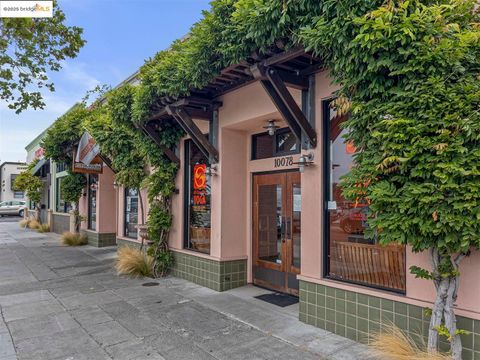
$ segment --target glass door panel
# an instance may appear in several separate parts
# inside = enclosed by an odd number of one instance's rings
[[[271,262],[278,264],[282,264],[282,226],[283,190],[281,184],[274,184],[272,185],[260,185],[258,189],[258,259]]]
[[[296,172],[254,175],[254,189],[253,198],[254,202],[253,219],[254,262],[253,267],[254,283],[279,291],[298,294],[298,281],[295,276],[300,273],[300,253],[301,201],[300,174]]]
[[[98,179],[98,175],[94,174],[89,174],[88,179],[88,186],[89,184],[88,193],[88,229],[93,230],[97,230],[97,199]]]

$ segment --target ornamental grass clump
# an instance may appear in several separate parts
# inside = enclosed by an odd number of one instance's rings
[[[23,219],[19,221],[19,227],[22,228],[27,228],[29,224],[30,220],[31,219]]]
[[[150,277],[153,275],[153,271],[154,259],[150,256],[143,252],[138,249],[127,246],[122,246],[118,251],[118,256],[116,265],[117,275],[125,275],[136,278],[146,276]]]
[[[40,233],[43,233],[50,232],[50,225],[47,223],[43,223],[45,224],[40,224],[38,228],[37,227],[37,231]]]
[[[417,345],[414,340],[393,324],[383,328],[381,333],[376,333],[372,335],[369,345],[373,353],[381,359],[390,360],[451,360],[451,356],[441,353],[431,353],[426,350],[426,344]]]
[[[84,234],[68,232],[66,232],[62,234],[61,239],[62,244],[69,246],[82,246],[87,244],[88,243],[88,239],[86,235]]]
[[[29,229],[31,229],[35,230],[39,229],[41,225],[40,222],[34,219],[33,219],[29,221],[27,225]]]

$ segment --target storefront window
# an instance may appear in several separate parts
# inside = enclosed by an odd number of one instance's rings
[[[67,202],[64,200],[61,188],[61,184],[63,177],[61,177],[56,179],[56,212],[67,213],[71,210],[72,210],[71,203]]]
[[[19,199],[20,199],[24,197],[24,193],[21,191],[14,191],[14,198]]]
[[[394,244],[386,246],[378,245],[375,239],[368,239],[364,237],[364,231],[367,225],[368,204],[361,201],[355,202],[349,201],[343,197],[340,185],[341,177],[349,172],[352,167],[356,150],[353,144],[345,141],[344,137],[348,130],[341,127],[341,123],[347,119],[345,115],[339,117],[328,101],[324,103],[326,146],[325,150],[326,174],[325,178],[327,203],[326,220],[326,239],[328,258],[326,272],[327,276],[334,279],[400,292],[405,292],[405,246]]]
[[[210,178],[206,173],[208,165],[208,160],[199,149],[192,141],[188,140],[185,144],[186,171],[185,176],[185,188],[187,191],[186,198],[185,237],[185,248],[209,254],[210,250],[211,220],[211,183]]]
[[[252,159],[254,160],[299,153],[300,151],[300,144],[299,142],[289,128],[284,128],[277,130],[273,136],[268,134],[268,132],[252,135]]]
[[[124,229],[124,235],[127,237],[137,239],[138,210],[138,193],[137,189],[129,188],[125,188],[125,206]]]
[[[88,229],[92,230],[96,230],[97,220],[97,195],[98,179],[98,175],[94,174],[89,174],[88,177]]]

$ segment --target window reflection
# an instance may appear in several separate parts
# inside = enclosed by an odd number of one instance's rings
[[[138,200],[139,202],[138,195],[138,190],[133,188],[125,188],[125,220],[124,224],[125,224],[124,232],[126,237],[137,239],[138,212],[139,206]]]
[[[186,175],[188,192],[186,236],[185,247],[197,251],[209,254],[210,250],[211,222],[211,180],[207,173],[208,159],[191,140],[185,142],[186,146],[186,154],[187,160]]]
[[[91,230],[96,230],[97,218],[97,197],[98,179],[98,175],[94,174],[88,174],[88,187],[89,185],[88,192],[88,228]]]
[[[351,202],[343,197],[340,184],[342,176],[346,175],[351,169],[354,162],[355,147],[352,143],[346,142],[345,137],[348,129],[342,129],[341,124],[347,119],[345,115],[339,116],[332,107],[327,104],[324,108],[328,115],[329,153],[329,175],[327,192],[328,198],[328,233],[329,267],[328,276],[336,279],[404,292],[405,288],[405,246],[393,244],[386,246],[382,246],[376,243],[375,239],[368,239],[363,236],[367,225],[368,204],[360,202]]]
[[[275,185],[260,185],[258,192],[259,212],[258,217],[259,225],[259,234],[258,255],[259,259],[280,264],[282,263],[281,251],[282,247],[282,187],[279,183]]]

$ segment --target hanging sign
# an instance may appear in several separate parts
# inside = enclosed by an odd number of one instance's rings
[[[96,156],[91,162],[91,163],[87,165],[81,162],[73,161],[73,172],[77,173],[96,174],[102,174],[103,172],[103,162],[100,157]],[[74,156],[74,159],[76,159],[76,156]]]
[[[99,145],[95,141],[86,130],[81,138],[79,142],[77,151],[75,159],[76,162],[80,162],[86,165],[90,165],[95,158],[99,155],[100,151]]]

